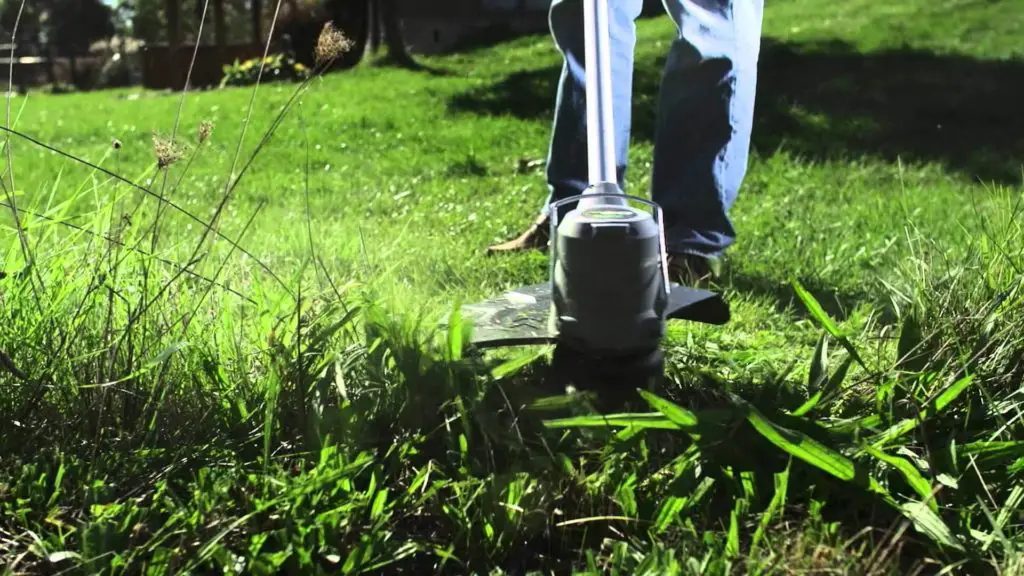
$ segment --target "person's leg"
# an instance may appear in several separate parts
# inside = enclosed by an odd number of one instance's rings
[[[763,0],[663,0],[666,10],[678,27],[678,37],[671,46],[663,73],[656,130],[651,198],[664,209],[667,249],[672,254],[717,258],[735,242],[736,236],[729,214],[746,172],[752,125],[763,8]]]
[[[547,177],[549,192],[538,220],[517,239],[490,248],[491,252],[512,251],[546,246],[546,219],[548,206],[551,202],[580,194],[588,185],[587,124],[586,120],[585,37],[583,3],[579,0],[553,0],[549,13],[549,24],[555,45],[564,58],[555,103],[555,111],[547,161]],[[619,184],[624,185],[630,131],[634,49],[636,41],[636,21],[643,7],[643,0],[608,0],[614,123]]]
[[[563,56],[563,65],[556,100],[556,107],[547,165],[547,175],[550,191],[548,203],[582,193],[588,185],[588,156],[585,63],[585,35],[583,3],[579,0],[553,0],[549,16],[550,25],[555,44]],[[614,0],[608,2],[610,54],[615,142],[619,184],[624,186],[630,135],[634,55],[636,40],[636,21],[643,6],[643,0]]]

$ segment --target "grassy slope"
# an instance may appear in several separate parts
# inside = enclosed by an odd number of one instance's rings
[[[218,277],[258,302],[257,307],[217,290],[199,303],[192,292],[202,283],[178,282],[132,331],[138,340],[99,362],[94,350],[108,349],[116,329],[104,328],[105,294],[88,290],[105,248],[30,217],[29,237],[51,295],[37,315],[35,295],[24,285],[3,287],[6,327],[0,329],[0,346],[26,376],[0,375],[17,393],[4,401],[5,460],[29,467],[0,478],[0,491],[26,498],[0,521],[0,547],[14,554],[30,549],[27,531],[43,532],[47,552],[70,548],[86,556],[136,545],[139,559],[209,551],[219,563],[269,537],[263,561],[291,544],[295,563],[306,553],[325,566],[351,552],[361,531],[371,535],[363,544],[386,558],[406,538],[415,545],[452,546],[456,558],[505,562],[526,550],[546,563],[584,560],[572,550],[600,543],[576,532],[516,519],[494,504],[517,484],[537,511],[560,509],[571,518],[603,514],[649,517],[688,489],[668,484],[632,486],[661,465],[655,456],[629,468],[633,447],[607,443],[603,466],[584,455],[606,440],[561,440],[570,459],[543,462],[549,452],[496,431],[482,414],[498,409],[462,376],[410,375],[403,331],[387,340],[398,364],[379,370],[354,329],[329,349],[353,360],[342,371],[354,393],[340,454],[314,456],[303,473],[300,458],[284,456],[303,447],[301,432],[309,417],[289,395],[295,374],[314,369],[266,345],[275,314],[285,316],[292,300],[250,261],[234,254]],[[1020,189],[1023,119],[1010,104],[1021,93],[1020,16],[1009,2],[906,2],[895,8],[853,1],[834,11],[826,2],[780,1],[768,7],[754,160],[734,215],[741,237],[723,288],[734,307],[735,321],[726,329],[672,329],[672,362],[683,387],[696,383],[695,368],[770,405],[801,388],[819,331],[796,303],[787,278],[797,276],[882,364],[892,349],[876,346],[872,312],[890,309],[893,290],[961,289],[939,281],[941,270],[914,275],[914,264],[944,257],[967,265],[978,248],[967,240],[985,227],[977,215],[1008,219],[1007,196],[975,181],[981,177],[1016,195]],[[542,172],[518,173],[519,160],[544,157],[557,58],[546,36],[431,62],[456,73],[445,78],[369,67],[317,81],[246,174],[222,219],[222,231],[235,238],[258,205],[260,210],[241,243],[295,290],[297,273],[305,269],[305,292],[333,293],[307,265],[310,234],[325,270],[335,282],[362,278],[388,310],[445,311],[453,299],[473,299],[544,277],[545,259],[534,254],[487,262],[481,248],[520,229],[543,196]],[[177,95],[105,93],[14,100],[17,129],[136,180],[153,162],[150,131],[170,134],[180,105]],[[18,206],[106,227],[105,207],[134,207],[143,196],[68,161],[15,139],[13,149]],[[188,95],[180,113],[180,129],[190,143],[202,119],[217,125],[170,198],[207,220],[219,200],[251,93],[243,89]],[[843,503],[826,493],[796,499],[793,512],[774,522],[770,548],[756,564],[847,565],[857,555],[837,547],[860,527],[889,528],[861,515],[833,526],[812,502]],[[668,548],[694,561],[729,558],[728,520],[715,515],[720,502],[649,542],[639,527],[621,539],[603,525],[595,530],[626,547],[600,550],[599,559],[666,561]],[[659,61],[672,30],[660,19],[641,23],[630,190],[645,191],[651,155],[649,134]],[[241,158],[245,159],[294,88],[274,85],[258,91]],[[355,458],[360,449],[376,453],[377,471],[393,495],[384,510],[365,518],[376,492],[338,461]],[[162,257],[184,263],[201,230],[182,215],[168,214],[160,247]],[[449,397],[463,398],[465,447],[454,432],[437,439],[440,419],[425,407]],[[179,338],[195,350],[133,380],[126,377]],[[922,315],[955,334],[954,305],[926,295]],[[202,311],[188,331],[150,337],[192,306]],[[129,261],[113,283],[129,301],[141,262]],[[62,457],[65,464],[62,492],[32,483],[46,468],[50,482]],[[85,504],[128,496],[142,498],[135,505],[89,510]],[[12,232],[3,270],[21,269],[21,250]],[[152,218],[153,203],[147,202],[126,234],[141,233]],[[218,527],[249,512],[259,519],[233,527],[217,545]],[[1006,265],[987,262],[995,291],[1005,284]],[[41,401],[33,391],[53,380],[68,388]],[[681,450],[684,442],[658,437],[643,449]],[[408,488],[417,473],[438,475],[431,490]],[[758,515],[740,515],[745,553]],[[422,454],[399,461],[381,451],[391,444]],[[934,354],[936,366],[959,359],[952,343]],[[155,265],[155,281],[134,290],[153,290],[172,273]],[[358,488],[346,493],[332,478],[350,476]],[[127,306],[115,309],[115,328],[134,312]],[[992,440],[1012,436],[1013,424],[992,430]],[[25,428],[54,429],[51,444]],[[109,494],[83,487],[105,477]],[[273,449],[280,461],[260,463],[262,452]],[[571,460],[586,480],[559,468]],[[229,473],[208,466],[218,460],[234,464]],[[200,267],[211,276],[220,263],[212,258]],[[1009,342],[992,365],[1014,356]],[[73,332],[72,345],[46,335]],[[20,565],[40,565],[37,548]],[[80,386],[126,378],[99,390]],[[184,172],[182,161],[170,170],[171,182]],[[66,533],[47,517],[79,528]],[[855,366],[852,377],[877,385]],[[68,360],[47,364],[56,349]],[[265,422],[275,423],[273,436],[262,435]],[[275,330],[287,351],[287,328]]]

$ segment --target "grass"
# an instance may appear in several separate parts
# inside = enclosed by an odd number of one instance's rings
[[[1017,110],[1024,61],[1015,34],[1024,22],[1010,2],[905,2],[896,8],[851,1],[836,9],[819,0],[781,0],[768,6],[753,160],[734,215],[740,237],[721,287],[735,312],[726,328],[674,325],[667,343],[670,384],[648,397],[642,416],[597,417],[580,397],[553,397],[543,388],[545,357],[530,351],[483,359],[464,355],[459,325],[447,333],[431,328],[457,304],[545,278],[544,256],[484,259],[483,246],[520,230],[543,198],[543,173],[525,163],[545,154],[558,59],[546,35],[428,61],[454,74],[439,76],[370,66],[313,80],[264,144],[260,143],[297,87],[272,84],[250,89],[174,94],[122,91],[12,99],[12,127],[72,158],[14,135],[8,144],[0,314],[0,547],[6,573],[359,572],[414,573],[909,573],[1021,574],[1023,487],[1020,269],[1024,260],[1020,212],[1024,117]],[[648,183],[653,96],[670,27],[661,19],[641,22],[630,190],[642,194]],[[158,170],[153,130],[162,144],[174,133],[181,158]],[[203,121],[214,124],[207,140],[197,135]]]

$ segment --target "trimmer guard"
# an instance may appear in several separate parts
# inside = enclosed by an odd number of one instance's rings
[[[507,292],[501,296],[461,307],[462,317],[473,324],[472,346],[479,349],[499,347],[554,344],[558,336],[549,329],[549,316],[551,312],[551,283],[545,282]],[[682,286],[672,283],[666,313],[666,319],[683,320],[715,325],[724,325],[730,320],[730,310],[727,304],[719,295],[709,291]]]

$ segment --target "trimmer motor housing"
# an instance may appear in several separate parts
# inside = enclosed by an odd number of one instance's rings
[[[584,194],[552,205],[551,281],[552,301],[549,330],[558,335],[562,343],[592,355],[611,356],[630,356],[657,348],[664,334],[665,313],[669,295],[662,228],[651,213],[631,206],[627,198],[656,207],[643,199],[627,197],[613,185],[591,187]],[[558,222],[557,206],[577,200],[578,205]]]

